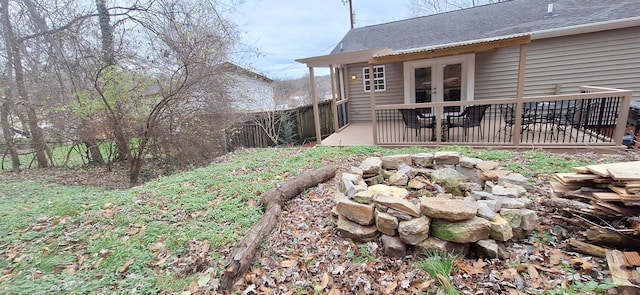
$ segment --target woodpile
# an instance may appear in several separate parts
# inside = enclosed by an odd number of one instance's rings
[[[568,250],[606,258],[616,284],[630,287],[637,291],[640,284],[640,274],[635,268],[640,265],[640,254],[636,251],[640,250],[640,161],[635,161],[577,167],[573,167],[574,173],[556,173],[550,182],[553,192],[552,197],[542,201],[545,206],[555,208],[564,215],[555,217],[567,223],[579,226],[584,229],[580,234],[585,241],[573,240],[566,245]]]

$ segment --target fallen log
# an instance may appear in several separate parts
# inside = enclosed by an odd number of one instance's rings
[[[571,240],[567,246],[567,250],[597,257],[605,258],[605,249],[599,246],[591,244],[576,240]]]
[[[589,243],[597,245],[602,245],[614,247],[622,249],[636,250],[640,250],[640,245],[639,241],[623,234],[617,231],[601,227],[594,226],[589,229],[580,233],[585,239]]]
[[[258,203],[266,209],[264,214],[260,221],[253,225],[231,251],[227,265],[220,281],[220,288],[223,290],[230,290],[237,281],[242,278],[249,268],[256,253],[263,240],[268,236],[276,225],[279,216],[286,201],[293,198],[301,193],[306,189],[328,180],[334,177],[336,172],[334,167],[328,166],[306,172],[293,179],[286,181],[281,187],[272,189],[262,196]]]

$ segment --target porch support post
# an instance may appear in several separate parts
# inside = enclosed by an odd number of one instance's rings
[[[622,99],[622,103],[620,107],[618,119],[613,136],[614,136],[614,143],[622,145],[624,135],[626,128],[630,108],[630,104],[632,97],[632,92],[624,92],[621,97]]]
[[[373,141],[374,145],[378,145],[377,130],[377,116],[375,108],[376,104],[375,91],[374,78],[373,80],[374,74],[373,64],[369,64],[369,76],[370,95],[371,109],[371,113],[373,133]],[[364,74],[362,78],[364,84]]]
[[[516,105],[516,109],[514,127],[512,132],[514,132],[513,140],[513,144],[516,146],[520,145],[521,141],[521,130],[523,110],[524,87],[526,59],[528,44],[521,44],[520,47],[519,63],[518,70],[518,81],[517,88]]]
[[[332,64],[330,68],[331,94],[332,92],[331,111],[332,115],[333,113],[333,120],[334,132],[337,132],[339,128],[338,120],[337,103],[337,99],[338,95],[337,91],[338,87],[336,87],[339,77],[340,76],[336,77],[335,73],[336,69]]]
[[[320,125],[319,112],[318,101],[317,96],[315,79],[313,67],[309,67],[309,72],[311,92],[313,107],[314,120],[316,136],[316,141],[317,145],[321,145],[322,141],[322,137]]]

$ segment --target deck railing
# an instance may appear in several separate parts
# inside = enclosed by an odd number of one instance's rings
[[[611,146],[621,145],[628,114],[631,97],[631,91],[607,88],[585,86],[580,88],[580,93],[565,95],[556,95],[529,97],[521,99],[503,99],[411,104],[376,105],[373,126],[375,144],[384,146],[431,145],[515,146],[558,147]],[[406,118],[407,114],[417,115],[417,120]]]

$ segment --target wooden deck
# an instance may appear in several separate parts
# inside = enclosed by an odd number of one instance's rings
[[[334,133],[326,138],[322,140],[322,145],[331,146],[343,146],[366,145],[370,146],[374,145],[373,136],[373,130],[372,126],[370,122],[354,122],[338,133]]]

